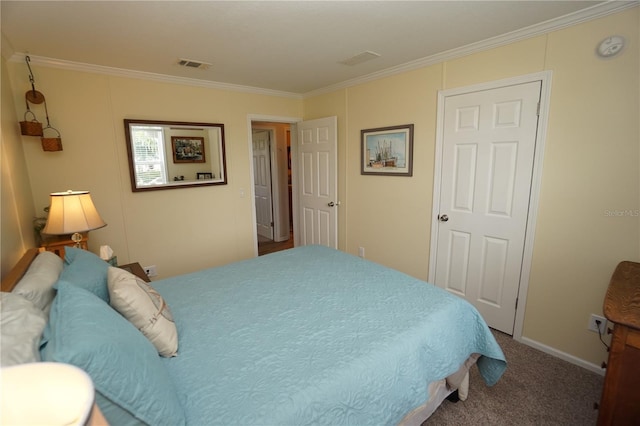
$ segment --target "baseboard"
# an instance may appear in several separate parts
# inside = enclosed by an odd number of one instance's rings
[[[605,370],[599,365],[594,364],[546,345],[526,337],[521,337],[519,341],[524,344],[573,364],[584,368],[600,375],[604,376]]]

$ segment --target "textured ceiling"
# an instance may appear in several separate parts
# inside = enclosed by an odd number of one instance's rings
[[[500,36],[551,20],[602,6],[600,2],[578,1],[322,1],[224,1],[51,1],[39,2],[2,0],[1,5],[1,29],[5,41],[15,53],[95,65],[303,94]],[[339,63],[365,51],[376,52],[380,57],[352,66]],[[207,70],[180,67],[176,63],[180,57],[210,63]]]

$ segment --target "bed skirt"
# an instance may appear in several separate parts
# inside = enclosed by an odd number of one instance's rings
[[[398,426],[420,426],[425,420],[429,418],[446,398],[451,394],[457,390],[459,399],[463,401],[467,399],[469,386],[469,370],[476,362],[480,355],[478,354],[472,354],[465,362],[457,372],[444,379],[430,383],[428,387],[428,400],[423,404],[414,409],[403,418]]]

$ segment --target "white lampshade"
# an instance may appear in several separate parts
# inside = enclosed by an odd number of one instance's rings
[[[3,391],[0,401],[0,424],[7,425],[39,425],[82,426],[87,424],[94,404],[95,390],[93,383],[89,375],[79,368],[72,365],[55,362],[37,362],[3,367],[0,373],[0,385]]]
[[[47,222],[42,232],[46,234],[55,235],[62,235],[85,232],[106,226],[95,207],[88,191],[69,191],[65,192],[50,193],[50,199],[51,203]]]

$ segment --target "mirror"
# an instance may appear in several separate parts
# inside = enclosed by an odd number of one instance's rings
[[[169,189],[209,185],[223,185],[227,183],[224,132],[224,124],[125,119],[124,123],[132,189],[133,192]]]

